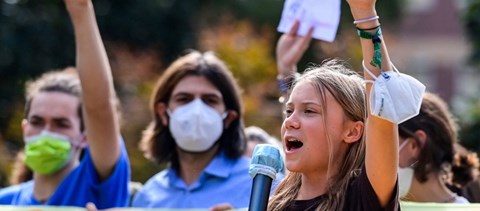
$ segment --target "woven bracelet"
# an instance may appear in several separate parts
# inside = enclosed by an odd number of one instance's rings
[[[359,37],[366,39],[372,39],[372,42],[374,46],[374,54],[371,62],[370,63],[372,66],[381,68],[382,64],[382,60],[381,47],[380,49],[381,43],[381,39],[380,37],[382,33],[380,25],[379,27],[378,25],[377,30],[374,34],[364,31],[369,29],[363,29],[357,28],[357,33]],[[372,30],[376,28],[373,28],[369,30]]]
[[[286,79],[282,77],[277,77],[278,86],[279,90],[282,94],[284,94],[288,92],[289,86]]]

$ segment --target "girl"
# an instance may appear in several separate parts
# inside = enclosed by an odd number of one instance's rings
[[[370,106],[365,100],[371,98],[372,83],[365,84],[361,78],[338,61],[331,60],[318,67],[310,68],[294,82],[286,104],[286,116],[281,129],[282,140],[286,156],[286,167],[290,172],[277,188],[276,192],[269,202],[269,210],[399,210],[396,186],[398,157],[398,141],[397,120],[386,120],[370,112]],[[393,70],[386,48],[381,36],[380,26],[375,8],[375,0],[348,0],[357,29],[362,32],[361,43],[364,59],[372,62],[365,65],[365,69],[373,72],[373,77],[365,73],[365,79],[372,80],[382,71]],[[283,36],[292,36],[300,43],[298,48],[284,48],[285,53],[291,50],[301,54],[306,50],[302,42],[309,42],[309,36],[297,39],[294,31]],[[298,62],[298,57],[293,56],[291,61],[284,57],[278,64],[288,64],[284,67],[293,67],[292,63]],[[278,48],[290,39],[282,37],[277,47],[277,55],[282,55]],[[364,111],[368,111],[366,120]]]
[[[423,99],[420,113],[416,116],[399,125],[400,144],[399,177],[400,196],[402,200],[421,202],[454,203],[469,203],[467,199],[456,194],[447,187],[447,184],[455,184],[458,188],[476,178],[478,163],[478,159],[476,153],[460,152],[456,152],[455,145],[458,141],[457,136],[457,125],[445,102],[435,94],[427,93]],[[459,171],[461,168],[465,172]],[[449,178],[451,174],[454,178]]]

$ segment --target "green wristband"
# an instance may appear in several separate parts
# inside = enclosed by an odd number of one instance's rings
[[[381,40],[380,36],[382,33],[381,28],[379,25],[377,30],[374,34],[367,32],[363,29],[357,28],[357,33],[359,37],[366,39],[372,39],[372,40],[374,47],[374,54],[371,62],[370,63],[372,66],[381,68],[382,64],[382,58],[380,46],[381,46]]]

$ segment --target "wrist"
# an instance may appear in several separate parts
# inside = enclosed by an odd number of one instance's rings
[[[355,24],[356,28],[363,29],[367,29],[367,31],[375,31],[374,28],[379,26],[380,24],[381,23],[377,20],[373,21],[366,22]]]
[[[95,17],[95,12],[93,9],[93,7],[83,7],[81,8],[77,8],[70,10],[69,11],[69,15],[73,24],[80,24],[85,21],[87,21],[93,17],[94,19]]]
[[[281,65],[277,65],[278,69],[278,71],[277,80],[278,78],[282,78],[282,79],[290,77],[297,72],[297,68],[296,65],[288,67],[288,66]]]
[[[299,74],[295,72],[296,73],[292,73],[287,76],[280,75],[282,74],[277,75],[277,80],[279,92],[283,94],[283,95],[286,94],[291,87],[296,78],[300,75]]]
[[[363,19],[377,16],[377,13],[374,7],[370,7],[372,8],[350,8],[352,15],[352,16],[354,19],[355,20]]]

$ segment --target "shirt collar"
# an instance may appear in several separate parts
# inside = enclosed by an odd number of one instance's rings
[[[191,189],[196,187],[200,184],[209,176],[217,177],[222,178],[228,178],[231,173],[235,161],[230,159],[222,152],[221,152],[215,156],[213,160],[209,163],[200,176],[198,181],[194,183],[191,187],[187,187],[183,181],[179,176],[176,171],[171,168],[166,169],[166,176],[170,182],[169,183],[178,188]]]
[[[227,178],[230,174],[234,164],[234,161],[226,157],[224,153],[222,152],[215,156],[214,158],[206,168],[205,167],[204,173],[223,178]]]

